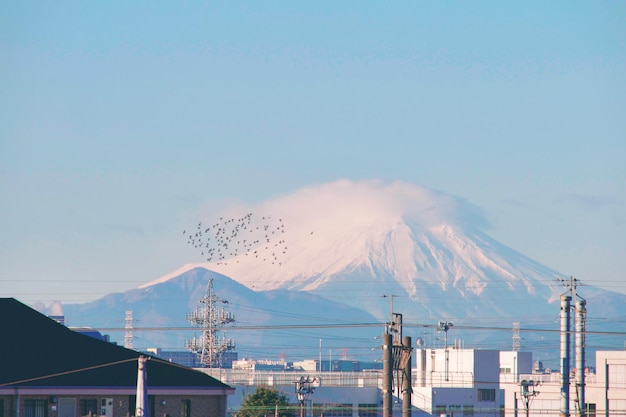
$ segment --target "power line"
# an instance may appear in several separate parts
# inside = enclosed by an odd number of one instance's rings
[[[96,369],[115,365],[132,361],[137,361],[137,357],[113,362],[111,362],[82,368],[51,374],[40,376],[22,380],[7,382],[9,383],[1,383],[0,386],[9,386],[34,381],[65,375]]]
[[[359,323],[332,323],[310,324],[259,325],[236,326],[229,328],[229,331],[258,330],[287,330],[310,329],[333,329],[356,328],[370,328],[383,327],[388,324],[384,322],[363,322]],[[455,329],[459,330],[480,331],[500,331],[511,332],[511,327],[483,326],[455,325]],[[134,327],[134,331],[195,331],[199,330],[195,327],[165,326],[167,327]],[[626,336],[626,331],[594,331],[586,330],[587,334],[595,335],[616,336]],[[526,328],[520,328],[520,331],[528,333],[560,333],[560,329]],[[438,324],[403,323],[403,327],[414,328],[421,328],[436,329]],[[122,327],[99,327],[97,330],[111,332],[127,330]],[[574,333],[573,329],[570,333]]]
[[[278,330],[301,329],[334,328],[356,328],[381,327],[385,325],[385,323],[359,323],[337,324],[329,324],[301,324],[279,325],[255,325],[231,327],[228,331],[241,330]],[[135,327],[134,330],[139,331],[188,331],[199,330],[195,327]],[[118,327],[106,327],[97,329],[100,331],[121,331],[125,329]]]

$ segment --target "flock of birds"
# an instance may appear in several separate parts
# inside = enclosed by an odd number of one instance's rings
[[[242,217],[227,219],[220,217],[218,222],[210,225],[204,225],[200,221],[194,230],[184,230],[183,234],[187,239],[187,243],[199,251],[206,261],[226,265],[229,259],[244,255],[254,259],[282,266],[282,258],[288,249],[284,237],[285,230],[282,219],[275,219],[270,216],[255,217],[251,212]]]

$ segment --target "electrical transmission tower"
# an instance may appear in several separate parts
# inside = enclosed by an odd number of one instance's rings
[[[512,351],[516,352],[520,351],[521,347],[520,325],[520,322],[513,322],[513,328],[512,347]]]
[[[235,350],[235,345],[233,339],[227,339],[220,335],[224,326],[235,322],[234,315],[230,312],[225,311],[224,307],[218,308],[218,303],[227,304],[228,301],[221,299],[214,293],[213,284],[213,279],[211,278],[208,283],[206,293],[200,300],[200,305],[193,311],[187,314],[187,321],[201,328],[202,334],[198,339],[195,335],[193,339],[185,341],[185,347],[199,356],[201,364],[209,368],[217,368],[222,367],[224,352]]]
[[[133,332],[133,312],[134,311],[130,310],[125,312],[125,332],[124,347],[128,349],[134,349],[134,345],[133,341],[134,337]]]

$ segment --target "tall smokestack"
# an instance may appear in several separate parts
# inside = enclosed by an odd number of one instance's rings
[[[392,339],[392,335],[388,333],[383,335],[383,382],[382,391],[383,397],[383,417],[392,417],[392,382],[393,378]]]
[[[578,412],[581,417],[585,417],[586,413],[585,394],[585,331],[586,309],[586,300],[580,299],[575,301],[576,342],[576,352],[575,356],[576,364],[576,384],[578,396]]]
[[[402,417],[412,417],[412,406],[411,402],[412,394],[412,355],[409,353],[409,357],[403,369],[404,375],[402,389]],[[402,346],[410,352],[412,351],[411,342],[412,344],[411,337],[405,335],[402,340]]]
[[[560,369],[561,373],[561,400],[560,417],[570,417],[569,404],[570,397],[569,393],[570,385],[569,379],[570,375],[570,357],[569,353],[570,349],[570,314],[571,296],[567,295],[561,295],[560,300],[560,357],[561,365]]]

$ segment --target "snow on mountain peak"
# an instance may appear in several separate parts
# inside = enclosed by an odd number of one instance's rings
[[[303,189],[265,202],[255,207],[231,207],[221,218],[236,218],[244,213],[252,213],[262,219],[279,219],[281,228],[265,227],[266,235],[254,241],[256,245],[217,262],[193,263],[186,265],[177,272],[201,266],[230,277],[255,290],[285,289],[315,291],[342,291],[349,284],[379,292],[384,288],[405,292],[411,299],[424,295],[424,286],[442,291],[454,290],[464,297],[479,296],[489,289],[491,282],[504,282],[509,291],[534,295],[538,279],[554,273],[488,237],[483,230],[489,225],[481,210],[462,199],[405,182],[386,182],[378,180],[354,181],[346,179]],[[168,280],[175,274],[170,274],[145,286]],[[280,233],[280,239],[273,237],[270,233]],[[235,241],[229,241],[231,251]]]
[[[311,221],[321,226],[326,225],[332,230],[350,225],[359,225],[383,222],[396,223],[402,218],[412,219],[426,228],[448,222],[454,222],[472,215],[471,223],[478,222],[484,225],[484,216],[474,208],[468,210],[469,206],[460,199],[409,183],[398,181],[389,183],[378,180],[352,181],[344,179],[314,187],[304,188],[284,197],[269,201],[264,204],[268,211],[273,210],[287,211],[297,217],[300,222]]]

